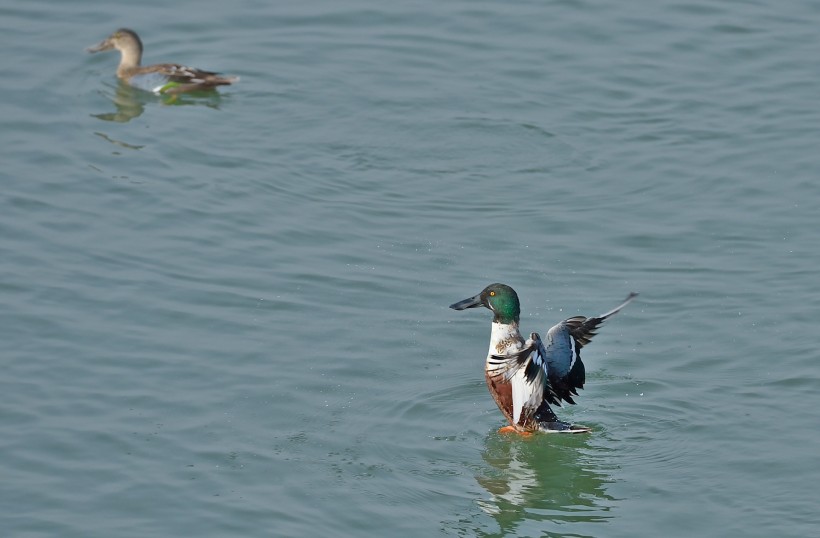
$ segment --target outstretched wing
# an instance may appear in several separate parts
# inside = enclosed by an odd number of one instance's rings
[[[575,403],[571,396],[578,394],[576,389],[582,389],[585,381],[585,368],[580,356],[580,350],[596,335],[596,331],[605,320],[617,313],[639,294],[632,292],[623,303],[610,311],[599,316],[587,318],[583,316],[571,317],[554,326],[548,331],[543,353],[548,367],[548,378],[557,396],[571,404]]]
[[[536,333],[532,333],[531,338],[527,340],[523,349],[516,353],[505,355],[492,355],[488,361],[490,366],[489,375],[502,377],[505,381],[511,384],[513,404],[513,422],[518,425],[523,417],[525,423],[532,417],[543,401],[560,405],[559,400],[552,388],[549,380],[548,365],[544,358],[543,352],[544,348],[540,336]]]

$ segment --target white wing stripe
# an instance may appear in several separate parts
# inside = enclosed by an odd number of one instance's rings
[[[513,407],[513,423],[518,424],[524,404],[529,399],[531,388],[526,381],[523,370],[519,369],[515,374],[511,381],[512,385]]]

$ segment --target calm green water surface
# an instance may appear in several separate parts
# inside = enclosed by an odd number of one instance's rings
[[[8,537],[531,536],[654,537],[807,537],[820,533],[820,464],[818,318],[820,119],[820,3],[531,1],[291,2],[11,2],[0,5],[2,158],[0,215],[0,529]],[[484,385],[482,369],[491,324],[488,311],[453,312],[446,307],[497,280],[512,285],[522,297],[522,331],[543,331],[566,316],[603,313],[634,289],[642,296],[605,326],[585,352],[588,381],[578,405],[557,410],[562,418],[593,427],[592,435],[513,439],[495,433],[504,423]],[[145,41],[145,62],[175,61],[241,76],[241,82],[215,96],[170,102],[117,84],[115,54],[86,55],[82,50],[123,25],[136,29]]]

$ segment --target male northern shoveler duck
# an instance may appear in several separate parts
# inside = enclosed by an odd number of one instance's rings
[[[129,29],[123,28],[116,31],[100,43],[86,50],[93,53],[115,49],[119,50],[121,54],[120,63],[117,70],[117,77],[132,86],[144,90],[159,94],[167,94],[174,95],[186,92],[211,90],[221,85],[229,85],[238,80],[238,77],[224,77],[214,72],[205,71],[177,64],[168,63],[145,66],[140,66],[143,50],[143,45],[137,34]]]
[[[478,295],[450,305],[452,309],[461,310],[483,306],[492,311],[494,315],[489,349],[485,369],[486,383],[497,404],[511,425],[498,431],[526,433],[537,431],[572,433],[589,432],[589,428],[559,421],[549,404],[561,405],[562,400],[574,405],[573,396],[577,396],[577,389],[584,387],[585,369],[580,356],[580,349],[590,342],[601,324],[633,300],[637,293],[630,293],[624,302],[614,309],[597,317],[574,316],[550,328],[543,342],[538,333],[532,333],[526,342],[519,333],[520,304],[516,292],[507,285],[496,283],[488,286]]]

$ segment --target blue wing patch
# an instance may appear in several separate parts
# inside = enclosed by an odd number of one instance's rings
[[[624,302],[614,309],[604,314],[594,317],[577,316],[566,319],[548,330],[545,344],[538,333],[532,333],[521,352],[504,356],[492,355],[489,362],[497,367],[497,375],[504,375],[508,381],[523,366],[525,379],[529,383],[538,382],[540,372],[544,373],[543,382],[544,400],[560,405],[561,400],[575,405],[573,397],[578,395],[577,389],[583,389],[585,381],[585,367],[581,359],[580,350],[591,341],[600,325],[632,301],[638,293],[631,293]]]

